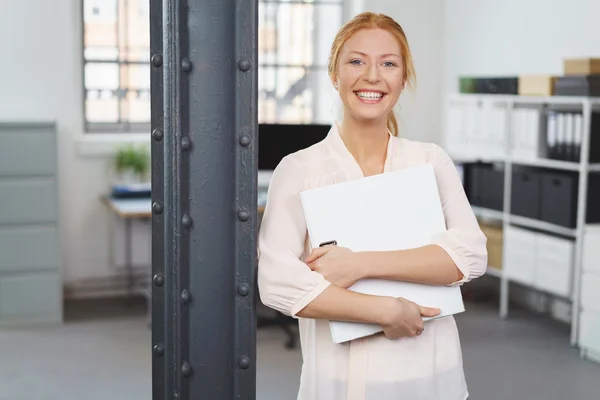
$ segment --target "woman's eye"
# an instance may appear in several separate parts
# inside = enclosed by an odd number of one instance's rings
[[[350,64],[359,65],[361,62],[361,60],[352,60],[351,59]]]
[[[392,67],[396,66],[396,64],[392,62],[386,62],[383,64],[387,67]]]

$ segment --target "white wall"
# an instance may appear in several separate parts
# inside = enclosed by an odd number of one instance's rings
[[[414,93],[405,92],[401,97],[400,104],[401,108],[400,135],[406,137],[422,141],[431,141],[439,143],[441,139],[441,123],[443,60],[444,49],[443,44],[444,0],[429,0],[425,1],[411,0],[356,0],[349,3],[353,6],[349,9],[354,13],[361,11],[368,11],[386,14],[398,21],[405,31],[413,55],[417,78],[417,87]]]
[[[466,75],[562,74],[562,61],[564,57],[600,56],[600,41],[598,33],[598,17],[600,13],[600,2],[596,0],[501,0],[446,0],[446,11],[444,20],[445,60],[444,85],[446,92],[458,92],[458,76]]]
[[[97,135],[83,134],[83,101],[81,51],[81,1],[73,0],[3,0],[0,16],[0,46],[3,56],[0,72],[0,121],[56,121],[59,134],[59,157],[61,232],[62,274],[68,286],[85,286],[88,278],[119,276],[119,271],[110,266],[109,251],[109,227],[110,215],[100,203],[99,197],[108,190],[111,177],[108,155],[118,139]],[[150,237],[147,230],[137,240],[141,250],[136,252],[143,261],[148,261],[148,242]],[[149,141],[145,134],[132,139]]]

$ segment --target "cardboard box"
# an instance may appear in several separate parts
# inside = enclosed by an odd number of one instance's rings
[[[552,96],[554,93],[554,89],[556,77],[551,75],[524,75],[519,77],[518,89],[519,95],[534,96]]]
[[[484,222],[480,222],[480,226],[482,231],[487,238],[488,265],[499,270],[502,269],[503,238],[503,232],[502,225]]]
[[[575,58],[571,59],[565,59],[563,63],[564,75],[587,75],[600,74],[600,58]]]

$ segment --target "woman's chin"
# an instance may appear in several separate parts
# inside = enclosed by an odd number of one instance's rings
[[[359,122],[370,125],[379,123],[383,124],[387,124],[388,115],[389,113],[382,112],[380,111],[376,112],[373,110],[366,112],[363,110],[353,110],[351,113],[353,118]]]

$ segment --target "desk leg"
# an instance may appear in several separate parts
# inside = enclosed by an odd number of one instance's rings
[[[125,266],[127,270],[127,276],[128,282],[127,284],[128,288],[127,292],[128,296],[128,300],[131,301],[133,292],[133,283],[132,260],[132,239],[131,218],[124,218],[125,230]]]

